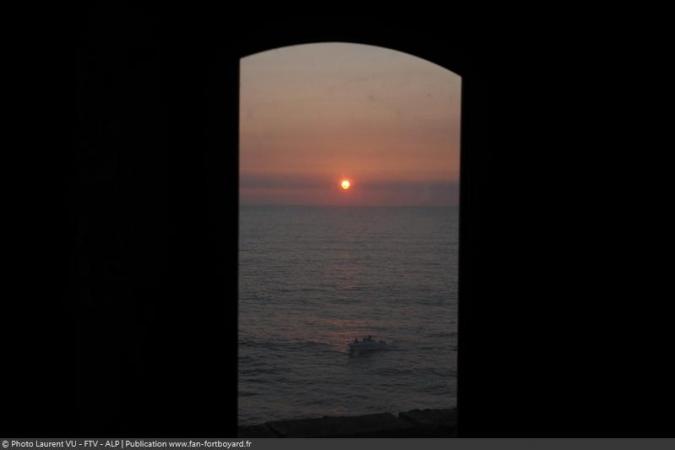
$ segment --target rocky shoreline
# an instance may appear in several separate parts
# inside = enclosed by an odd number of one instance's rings
[[[246,426],[239,427],[238,437],[263,438],[275,438],[282,437],[299,438],[324,437],[456,437],[457,414],[456,409],[417,409],[396,414],[387,413],[373,414],[358,416],[326,417],[311,419],[305,419],[273,421],[258,425]]]

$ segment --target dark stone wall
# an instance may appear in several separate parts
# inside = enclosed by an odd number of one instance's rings
[[[238,70],[236,54],[215,53],[212,46],[200,44],[203,36],[185,36],[165,30],[168,24],[151,12],[113,7],[109,10],[93,7],[82,26],[78,50],[78,117],[70,180],[69,211],[74,229],[70,288],[67,293],[77,324],[77,413],[70,425],[72,429],[98,433],[169,434],[233,434],[236,421],[236,260],[237,142],[236,131]]]
[[[77,24],[76,34],[73,145],[65,154],[66,193],[65,200],[66,233],[63,254],[67,259],[66,284],[62,296],[70,331],[57,350],[70,361],[62,373],[70,402],[66,411],[49,427],[60,432],[118,435],[236,435],[237,274],[238,128],[238,58],[263,49],[295,43],[333,40],[377,43],[410,51],[427,49],[428,56],[461,70],[465,61],[450,50],[451,59],[445,61],[432,35],[422,34],[425,44],[415,45],[384,24],[373,28],[369,20],[357,19],[349,28],[337,20],[306,23],[309,35],[283,21],[262,20],[254,27],[241,26],[235,18],[217,20],[209,15],[186,10],[174,24],[172,15],[128,6],[92,6]]]
[[[546,34],[545,25],[524,33],[507,19],[499,30],[483,22],[468,23],[457,13],[368,18],[343,15],[257,18],[217,8],[144,8],[117,2],[66,9],[54,15],[36,11],[48,24],[28,24],[11,44],[32,43],[19,64],[6,66],[25,83],[7,83],[7,90],[22,96],[20,107],[9,111],[27,126],[3,152],[18,162],[4,165],[11,181],[3,201],[18,206],[3,219],[18,226],[6,236],[19,250],[9,256],[3,307],[18,307],[20,314],[2,314],[2,369],[6,380],[0,400],[9,417],[0,421],[0,430],[13,435],[235,436],[236,430],[237,77],[239,57],[261,50],[303,42],[338,41],[370,43],[409,52],[454,70],[463,77],[458,415],[457,430],[461,436],[673,435],[672,311],[668,311],[670,287],[656,284],[669,277],[668,268],[646,251],[662,249],[663,242],[653,237],[658,221],[646,219],[650,210],[668,211],[671,199],[658,200],[660,189],[637,190],[645,183],[635,177],[651,175],[657,164],[640,156],[643,150],[668,146],[623,140],[630,126],[609,120],[611,109],[631,117],[650,116],[650,108],[630,108],[621,103],[650,84],[636,82],[640,58],[617,58],[608,73],[595,71],[615,47],[623,52],[629,47],[608,38],[596,47],[589,35],[576,44],[572,38],[583,32],[574,26]],[[603,97],[600,93],[614,82],[621,84]],[[618,157],[623,145],[629,156]]]

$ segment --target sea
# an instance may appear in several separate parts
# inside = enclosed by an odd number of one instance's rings
[[[241,206],[240,211],[239,249],[238,414],[240,425],[260,424],[266,421],[404,411],[417,408],[450,408],[456,405],[457,349],[458,207],[351,207]],[[388,350],[356,355],[349,355],[348,343],[367,334],[389,343]]]

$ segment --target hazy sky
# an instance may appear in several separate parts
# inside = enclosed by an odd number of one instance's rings
[[[439,66],[407,54],[379,47],[339,43],[325,43],[287,47],[255,54],[241,60],[240,138],[240,204],[347,205],[456,205],[458,201],[460,107],[461,77]],[[351,179],[352,187],[347,191],[340,189],[340,180]]]

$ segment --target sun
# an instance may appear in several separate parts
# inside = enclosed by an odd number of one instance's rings
[[[343,190],[347,190],[350,189],[351,185],[351,184],[350,180],[346,179],[343,179],[340,185]]]

